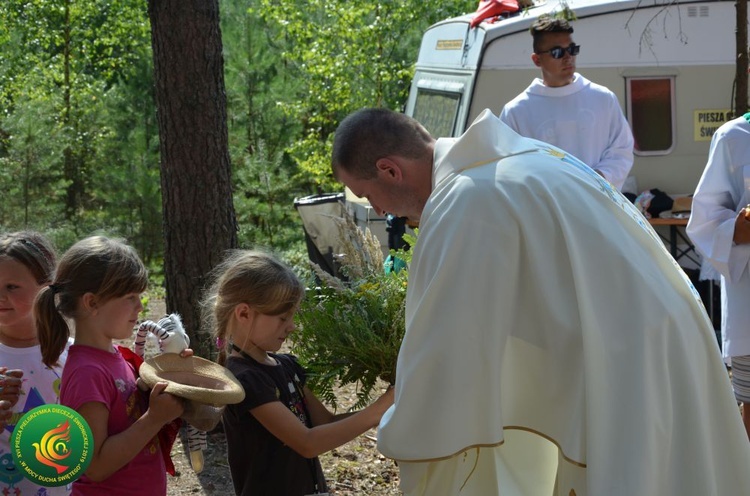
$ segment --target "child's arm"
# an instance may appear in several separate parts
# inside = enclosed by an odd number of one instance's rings
[[[162,426],[181,415],[183,411],[183,406],[180,399],[170,394],[163,392],[168,383],[158,382],[151,391],[148,410],[135,422],[127,429],[116,435],[108,436],[107,426],[109,414],[107,407],[102,403],[92,401],[83,404],[78,410],[90,426],[94,441],[94,452],[92,460],[85,475],[94,481],[102,481],[110,476],[134,458],[147,443],[156,436]]]
[[[393,402],[394,396],[393,390],[390,389],[369,406],[360,411],[342,415],[333,415],[313,394],[309,389],[305,388],[305,396],[314,428],[307,428],[281,401],[275,401],[253,408],[250,412],[268,431],[303,457],[312,458],[331,450],[348,442],[378,424],[382,415]]]

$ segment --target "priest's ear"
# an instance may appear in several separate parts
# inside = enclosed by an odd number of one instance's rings
[[[376,162],[376,168],[379,178],[391,181],[401,181],[403,174],[402,167],[397,158],[395,157],[383,157]]]

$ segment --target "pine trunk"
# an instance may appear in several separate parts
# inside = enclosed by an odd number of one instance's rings
[[[232,198],[231,167],[229,156],[223,62],[218,0],[149,0],[155,78],[155,90],[160,142],[161,180],[165,250],[164,266],[167,296],[167,312],[178,312],[191,338],[191,346],[197,355],[209,357],[212,350],[208,333],[201,331],[199,303],[207,274],[220,260],[226,250],[237,245],[237,227]]]

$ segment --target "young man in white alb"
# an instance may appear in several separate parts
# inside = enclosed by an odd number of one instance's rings
[[[501,119],[519,134],[555,145],[578,158],[605,178],[617,188],[621,189],[633,164],[633,136],[615,95],[606,87],[593,83],[576,72],[576,57],[581,47],[575,44],[572,38],[573,28],[566,20],[542,16],[531,27],[534,53],[530,56],[535,65],[541,69],[542,77],[534,80],[522,93],[506,104],[500,115]]]

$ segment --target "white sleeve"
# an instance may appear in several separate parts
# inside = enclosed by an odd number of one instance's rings
[[[699,251],[717,271],[730,281],[735,282],[741,277],[750,260],[750,245],[735,245],[733,241],[735,220],[737,213],[741,207],[740,203],[743,192],[743,185],[734,183],[730,166],[730,155],[726,144],[721,138],[723,134],[716,133],[712,140],[707,164],[694,195],[691,215],[687,228],[687,233]]]
[[[619,106],[616,97],[612,93],[608,112],[611,116],[609,134],[609,146],[603,151],[600,161],[596,164],[592,164],[592,168],[598,171],[617,188],[621,189],[630,172],[633,165],[633,151],[634,141],[630,127]]]

